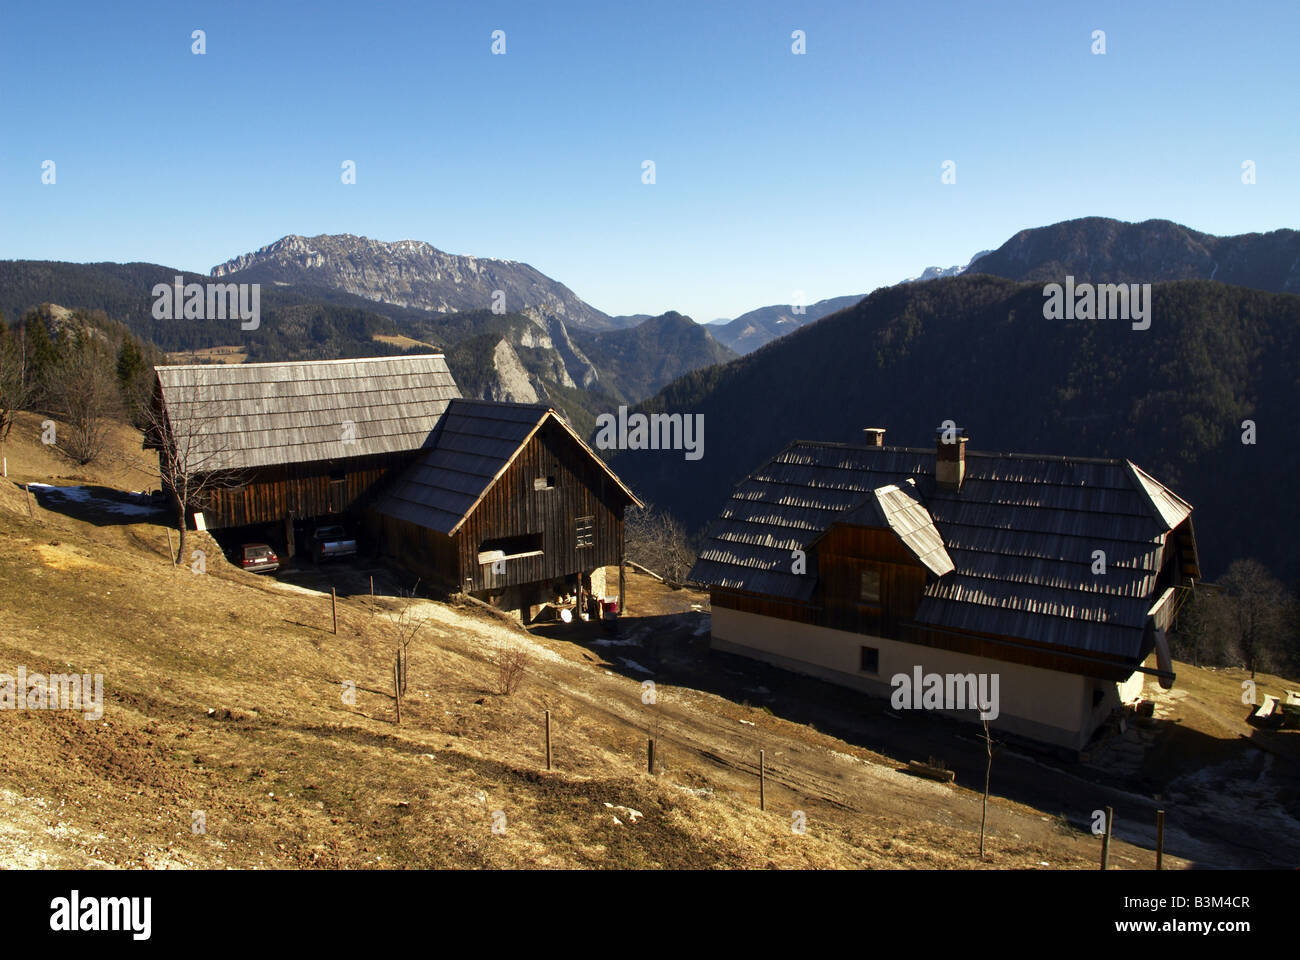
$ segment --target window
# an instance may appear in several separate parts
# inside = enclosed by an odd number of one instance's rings
[[[877,648],[862,646],[860,649],[860,671],[875,674],[879,672],[878,656],[879,652]]]
[[[578,517],[575,522],[576,532],[576,543],[578,548],[589,547],[594,546],[594,515],[588,516]]]
[[[535,478],[534,483],[534,490],[537,491],[551,489],[555,488],[555,478],[553,474],[548,476]]]
[[[863,570],[861,574],[860,587],[860,601],[864,603],[880,603],[880,573],[876,570]]]
[[[478,561],[480,565],[496,564],[503,561],[542,556],[543,537],[541,533],[523,535],[489,540],[480,543],[478,551]]]

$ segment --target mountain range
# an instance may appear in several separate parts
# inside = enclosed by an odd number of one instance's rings
[[[673,510],[696,532],[708,522],[738,479],[794,438],[855,441],[862,426],[886,426],[890,441],[924,446],[944,418],[970,427],[973,447],[1131,458],[1206,510],[1198,521],[1210,570],[1252,552],[1290,576],[1300,572],[1288,546],[1299,530],[1289,500],[1297,448],[1281,431],[1297,394],[1295,332],[1300,322],[1300,232],[1288,230],[1220,237],[1160,219],[1134,223],[1090,217],[1024,230],[962,267],[929,268],[918,277],[870,294],[828,298],[797,313],[790,304],[758,308],[723,324],[701,325],[678,313],[609,317],[525,263],[447,254],[416,240],[386,243],[349,235],[305,238],[293,235],[213,268],[210,277],[155,264],[0,261],[0,310],[11,320],[42,302],[100,311],[168,351],[241,343],[249,360],[310,359],[441,349],[469,397],[552,402],[585,434],[597,415],[625,403],[649,411],[704,413],[707,421],[706,456],[699,462],[627,452],[615,455],[616,468],[650,499]],[[187,281],[262,282],[262,326],[247,334],[213,321],[159,320],[151,315],[151,289],[180,275]],[[1141,333],[1108,321],[1045,321],[1043,284],[1074,280],[1155,284],[1153,327]],[[1245,418],[1261,424],[1258,446],[1233,441]],[[1269,509],[1251,515],[1222,506],[1247,496]]]

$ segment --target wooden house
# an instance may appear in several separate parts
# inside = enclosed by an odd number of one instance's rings
[[[555,411],[543,405],[462,400],[453,400],[432,436],[414,462],[374,505],[381,548],[421,575],[506,607],[524,609],[560,591],[559,582],[590,574],[606,565],[622,565],[624,508],[643,505]]]
[[[181,470],[222,475],[228,482],[209,486],[202,501],[188,508],[208,530],[276,523],[292,556],[295,522],[355,513],[393,473],[405,467],[427,440],[451,400],[461,395],[441,354],[306,362],[156,366],[155,408],[166,426],[167,442],[156,436],[146,437],[146,446],[158,449],[160,459],[181,458]],[[163,468],[163,480],[179,471]]]
[[[740,483],[710,533],[690,578],[712,589],[712,646],[891,698],[902,677],[997,675],[1001,693],[994,728],[1075,751],[1081,750],[1116,708],[1140,697],[1147,675],[1169,686],[1174,680],[1165,639],[1181,592],[1199,574],[1190,505],[1128,460],[968,452],[964,436],[928,448],[884,447],[883,430],[871,429],[864,445],[794,442]],[[942,710],[972,720],[978,716],[945,703]]]
[[[159,451],[160,464],[178,462],[194,474],[221,477],[225,482],[206,486],[201,502],[188,505],[192,517],[208,529],[258,527],[274,529],[292,554],[296,529],[323,519],[345,518],[363,533],[363,544],[409,568],[427,583],[521,609],[543,601],[563,583],[591,585],[605,567],[623,564],[624,507],[641,503],[556,411],[547,406],[463,400],[441,354],[313,362],[158,367],[154,402],[165,429],[145,442]]]

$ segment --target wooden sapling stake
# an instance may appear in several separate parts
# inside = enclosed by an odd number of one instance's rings
[[[655,742],[653,738],[648,738],[648,771],[652,776],[655,772]]]
[[[760,810],[765,812],[765,751],[760,749],[759,775],[760,781]]]
[[[1164,822],[1164,810],[1158,810],[1156,814],[1156,870],[1162,870],[1163,854]]]
[[[336,598],[336,592],[334,587],[331,587],[331,608],[333,624],[333,633],[337,636],[337,621]]]
[[[395,660],[393,669],[394,689],[394,693],[396,713],[396,721],[399,726],[401,721],[400,702],[401,698],[400,687],[400,654]]]
[[[545,744],[546,768],[549,772],[552,768],[551,735],[551,719],[550,710],[545,710]]]
[[[1109,852],[1112,832],[1113,812],[1113,808],[1109,807],[1105,807],[1105,832],[1103,837],[1103,841],[1101,857],[1101,870],[1108,870]]]

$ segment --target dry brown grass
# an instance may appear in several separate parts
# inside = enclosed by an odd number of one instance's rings
[[[990,805],[989,861],[978,865],[978,794],[899,775],[889,759],[710,693],[662,686],[653,716],[641,702],[639,679],[614,673],[576,644],[534,638],[470,607],[424,604],[429,623],[414,644],[400,729],[393,722],[391,639],[378,618],[399,600],[341,596],[337,637],[330,632],[328,596],[294,591],[211,560],[204,576],[170,566],[165,529],[151,524],[91,526],[39,508],[29,521],[20,488],[0,483],[0,670],[102,672],[106,711],[99,722],[65,712],[13,712],[0,718],[0,864],[149,866],[854,868],[1092,867],[1096,852],[1089,838],[1061,835],[1041,812],[997,797]],[[733,758],[747,753],[750,730],[771,745],[767,812],[757,810],[754,776]],[[500,652],[525,649],[530,678],[509,697],[494,697]],[[10,467],[43,476],[45,453],[19,438]],[[652,778],[644,772],[646,735],[657,736],[664,773]],[[542,717],[551,710],[555,771],[544,771]],[[637,822],[613,823],[619,805],[642,812]],[[508,817],[504,835],[492,833],[492,813]],[[791,830],[795,810],[806,816],[806,833]],[[194,833],[195,812],[202,812],[207,831]]]

